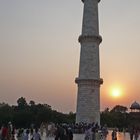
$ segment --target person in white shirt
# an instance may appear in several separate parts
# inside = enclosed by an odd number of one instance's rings
[[[23,136],[23,140],[29,140],[29,131],[28,128]]]
[[[36,127],[35,132],[33,135],[33,140],[41,140],[41,136],[40,135],[37,128]]]

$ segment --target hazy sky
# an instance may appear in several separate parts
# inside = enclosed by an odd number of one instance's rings
[[[0,102],[5,102],[11,104],[16,104],[17,99],[22,96],[26,98],[27,101],[33,100],[37,103],[46,103],[52,106],[52,108],[64,112],[75,111],[77,91],[77,86],[74,81],[78,74],[79,65],[80,45],[78,42],[78,37],[81,33],[82,24],[83,4],[80,0],[0,0]],[[132,102],[136,100],[140,103],[140,26],[140,0],[102,0],[99,5],[99,11],[100,33],[102,35],[103,41],[100,46],[100,58],[101,76],[104,80],[104,83],[101,87],[101,110],[107,107],[112,107],[117,104],[120,104],[129,107]],[[122,96],[118,98],[112,98],[109,94],[112,87],[119,87],[122,92]]]

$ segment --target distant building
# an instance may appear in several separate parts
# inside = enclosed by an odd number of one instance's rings
[[[132,113],[133,112],[140,112],[140,104],[135,101],[136,102],[132,103],[130,107]]]
[[[131,111],[129,114],[129,118],[130,122],[129,120],[129,125],[131,125],[131,126],[140,128],[140,122],[139,124],[140,120],[140,104],[139,103],[135,101],[135,102],[132,103],[130,107]]]

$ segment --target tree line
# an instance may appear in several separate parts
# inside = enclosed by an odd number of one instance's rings
[[[69,114],[62,113],[52,109],[50,105],[46,104],[36,104],[35,101],[31,100],[28,104],[24,97],[22,97],[17,100],[17,105],[14,105],[10,106],[9,104],[5,103],[0,103],[0,126],[9,122],[9,121],[13,123],[13,125],[17,127],[17,128],[21,128],[21,127],[25,128],[30,127],[31,124],[33,124],[38,127],[42,122],[46,122],[63,123],[74,123],[75,113],[74,115],[71,111]]]
[[[20,97],[17,101],[17,105],[10,105],[6,103],[0,103],[0,126],[9,122],[9,121],[13,123],[17,128],[21,127],[25,128],[30,127],[31,124],[35,124],[33,125],[38,126],[43,122],[47,122],[62,123],[75,123],[75,119],[76,113],[71,112],[68,114],[60,112],[57,111],[52,109],[50,105],[46,104],[36,104],[35,101],[31,100],[28,104],[24,97]],[[124,106],[118,105],[117,105],[111,110],[108,108],[107,108],[102,112],[101,113],[101,125],[107,124],[108,127],[116,127],[120,129],[124,128],[128,128],[131,125],[139,125],[140,119],[140,112],[128,112],[128,108]]]
[[[111,110],[108,109],[110,108],[106,108],[102,113],[101,111],[101,123],[102,125],[107,124],[108,127],[115,127],[120,129],[121,131],[124,128],[135,127],[139,127],[140,129],[140,113],[139,111],[129,112],[128,113],[128,108],[124,106],[118,105],[117,105]]]

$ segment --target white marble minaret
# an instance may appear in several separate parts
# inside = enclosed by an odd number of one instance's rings
[[[101,43],[102,39],[100,35],[99,34],[98,12],[98,6],[99,0],[82,0],[84,4],[83,21],[82,29],[82,33],[79,38],[79,41],[81,44],[80,64],[79,69],[79,76],[75,81],[78,85],[77,107],[76,116],[76,121],[77,123],[81,122],[85,122],[89,123],[96,122],[100,123],[100,86],[103,82],[103,81],[100,77],[100,70],[99,51],[99,44]]]

